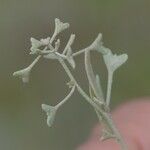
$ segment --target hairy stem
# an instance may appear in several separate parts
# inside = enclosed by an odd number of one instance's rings
[[[74,53],[73,52],[73,57],[77,56],[83,53],[88,50],[90,50],[88,46],[87,48],[85,48],[81,50]]]
[[[67,44],[65,48],[64,49],[63,54],[67,54],[66,53],[69,47],[71,47],[71,46],[73,43],[75,39],[75,34],[71,34],[71,35]]]
[[[59,103],[55,106],[57,109],[61,107],[63,104],[67,102],[74,92],[75,90],[75,86],[73,86],[69,94]]]
[[[114,122],[113,121],[113,120],[110,114],[106,112],[102,111],[100,110],[102,109],[99,109],[99,113],[101,114],[103,120],[105,121],[106,125],[107,127],[108,125],[108,127],[112,132],[115,136],[116,140],[118,143],[119,145],[120,143],[121,150],[128,150],[127,146],[122,137],[120,134],[120,133],[116,127]]]
[[[96,113],[100,121],[102,121],[100,116],[102,116],[103,120],[106,122],[106,126],[108,126],[111,130],[114,135],[115,133],[115,136],[119,144],[121,145],[122,149],[122,150],[126,150],[126,145],[125,145],[121,136],[119,132],[115,126],[115,124],[114,124],[110,114],[107,112],[101,111],[102,110],[101,108],[97,109],[95,108]],[[99,94],[100,94],[97,86],[94,73],[92,67],[90,57],[90,50],[86,51],[85,52],[85,68],[89,82],[94,91],[100,100],[103,100]],[[109,75],[108,86],[109,90],[108,88],[109,103],[110,101],[111,90],[112,80],[112,76],[114,75],[110,74]],[[99,113],[100,112],[100,115]]]
[[[94,107],[94,110],[95,108],[97,112],[99,112],[103,119],[106,123],[108,126],[112,131],[116,137],[116,138],[122,149],[123,150],[127,150],[126,145],[123,140],[119,132],[115,126],[111,118],[110,114],[106,112],[93,101],[83,90],[79,85],[75,79],[71,72],[65,63],[63,59],[59,57],[59,59],[58,59],[60,63],[63,67],[65,71],[71,80],[72,81],[74,82],[80,94]]]
[[[52,44],[56,37],[57,35],[55,30],[51,38],[49,43]]]
[[[72,74],[68,67],[65,63],[63,59],[59,57],[59,59],[58,59],[60,63],[69,77],[71,81],[73,81],[75,85],[77,88],[77,89],[82,96],[93,106],[96,107],[98,106],[94,103],[95,102],[90,99],[90,98],[83,90],[79,85]]]
[[[110,71],[108,71],[108,77],[107,88],[106,101],[106,105],[109,106],[111,97],[112,86],[113,78],[113,73]]]
[[[41,55],[40,55],[35,58],[35,60],[28,66],[31,68],[38,62],[41,57]]]

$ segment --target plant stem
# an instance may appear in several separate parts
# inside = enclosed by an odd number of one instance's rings
[[[71,81],[73,81],[75,85],[77,88],[77,89],[82,96],[93,106],[96,107],[98,106],[94,103],[95,102],[91,100],[91,99],[83,90],[79,85],[75,79],[71,72],[67,66],[64,61],[60,56],[58,59],[60,63],[69,77]]]
[[[31,68],[38,62],[41,57],[41,55],[40,55],[38,56],[37,56],[33,62],[29,65],[29,68]]]
[[[79,85],[77,82],[69,69],[62,58],[60,56],[58,59],[60,63],[71,80],[72,81],[74,82],[77,88],[77,89],[79,92],[87,101],[88,102],[94,107],[95,110],[99,112],[103,119],[106,123],[107,125],[112,131],[116,137],[116,138],[122,149],[123,150],[127,150],[126,144],[124,142],[119,132],[115,126],[113,122],[109,113],[105,112],[103,112],[105,111],[101,108],[88,96]]]
[[[59,103],[55,106],[57,109],[61,107],[64,103],[66,103],[69,98],[71,97],[75,90],[75,86],[73,86],[69,94]]]
[[[73,52],[73,57],[77,56],[83,53],[87,50],[89,50],[89,47],[82,49],[81,50],[74,53]]]
[[[57,35],[56,32],[56,28],[51,38],[49,43],[52,44],[55,39]]]
[[[100,108],[99,111],[103,119],[106,123],[106,125],[110,128],[108,129],[112,129],[111,130],[115,136],[116,137],[116,141],[117,141],[119,145],[120,143],[121,150],[128,150],[127,146],[119,132],[115,125],[115,123],[114,123],[112,118],[110,114],[103,111],[102,112]]]
[[[107,88],[106,101],[106,105],[109,106],[110,102],[111,94],[112,88],[113,76],[113,72],[109,71],[108,72],[108,77]]]
[[[71,34],[71,35],[65,48],[64,49],[63,53],[61,53],[65,55],[69,47],[71,47],[71,46],[73,43],[75,39],[75,34]]]

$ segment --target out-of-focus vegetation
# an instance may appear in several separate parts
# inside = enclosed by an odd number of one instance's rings
[[[21,81],[12,77],[12,73],[20,68],[20,66],[27,66],[33,58],[28,55],[30,46],[30,37],[40,38],[49,36],[52,32],[54,28],[54,18],[58,17],[62,20],[71,24],[70,30],[66,32],[65,37],[62,41],[66,42],[71,32],[76,33],[76,40],[74,45],[74,49],[78,49],[86,46],[90,44],[99,32],[103,33],[103,40],[106,45],[117,53],[124,52],[129,54],[129,60],[116,74],[113,87],[113,107],[125,100],[136,97],[148,96],[150,92],[150,79],[149,81],[150,71],[149,67],[150,61],[150,16],[150,1],[146,0],[141,1],[139,0],[116,0],[112,1],[104,0],[42,0],[24,0],[20,1],[16,0],[0,0],[0,119],[0,149],[10,150],[46,150],[50,149],[57,150],[66,150],[75,149],[76,146],[85,140],[94,124],[98,121],[91,108],[80,95],[76,94],[58,113],[55,124],[52,128],[48,128],[45,123],[44,117],[45,115],[40,108],[41,103],[56,104],[66,94],[67,90],[64,84],[68,79],[59,65],[54,61],[43,61],[34,68],[31,77],[31,82],[24,86]],[[101,74],[102,83],[106,85],[106,70],[101,62],[102,57],[98,56],[94,53],[93,58],[93,63],[97,72]],[[85,72],[82,72],[84,66],[82,57],[78,58],[78,68],[76,71],[76,76],[80,77],[80,84],[87,89],[86,79],[84,78]],[[57,83],[55,82],[57,77]]]

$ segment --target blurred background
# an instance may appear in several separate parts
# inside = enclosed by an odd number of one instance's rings
[[[58,63],[54,61],[42,60],[32,71],[30,83],[25,85],[17,78],[12,78],[12,73],[29,65],[34,58],[33,56],[29,56],[30,42],[30,37],[34,37],[38,39],[51,36],[54,29],[54,20],[56,17],[65,22],[69,22],[71,26],[69,30],[65,31],[60,37],[63,48],[71,33],[76,33],[76,39],[72,49],[76,50],[88,46],[95,38],[100,31],[103,35],[104,46],[111,48],[116,53],[128,53],[130,59],[122,68],[117,71],[115,75],[112,93],[112,108],[125,101],[133,98],[146,96],[150,95],[150,17],[150,1],[148,0],[85,0],[0,0],[0,150],[7,150],[73,150],[80,144],[85,141],[90,132],[90,130],[97,122],[96,116],[91,106],[76,92],[69,102],[61,108],[57,115],[53,128],[48,128],[46,124],[46,117],[41,108],[42,103],[54,105],[58,103],[68,92],[66,85],[68,78],[64,71]],[[95,72],[100,73],[104,91],[106,90],[107,73],[101,57],[97,53],[93,53],[92,60]],[[76,58],[77,64],[77,69],[73,71],[80,85],[87,91],[87,80],[85,76],[83,56]]]

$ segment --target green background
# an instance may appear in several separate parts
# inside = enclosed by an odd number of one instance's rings
[[[72,150],[85,141],[90,132],[90,129],[96,124],[97,120],[93,110],[80,95],[76,92],[72,98],[58,113],[53,128],[48,128],[45,121],[46,117],[41,108],[42,103],[54,105],[60,101],[65,96],[68,91],[65,83],[69,80],[63,70],[57,62],[53,61],[42,60],[33,70],[30,83],[24,86],[18,78],[12,78],[12,73],[17,70],[27,66],[34,58],[28,55],[30,46],[30,37],[43,38],[51,35],[54,29],[54,19],[57,17],[65,22],[69,22],[71,26],[70,29],[61,35],[62,47],[64,46],[71,33],[76,33],[76,40],[72,48],[77,50],[90,44],[99,32],[103,33],[103,39],[105,46],[117,53],[128,53],[129,57],[128,61],[115,75],[112,96],[112,107],[116,106],[124,101],[136,98],[149,96],[150,92],[150,15],[150,0],[61,0],[0,0],[0,150]],[[92,61],[96,72],[101,74],[101,79],[103,84],[103,88],[106,89],[106,85],[107,73],[101,57],[94,53],[92,57]],[[76,59],[77,63],[77,69],[74,73],[82,87],[87,91],[87,81],[85,77],[83,55]]]

